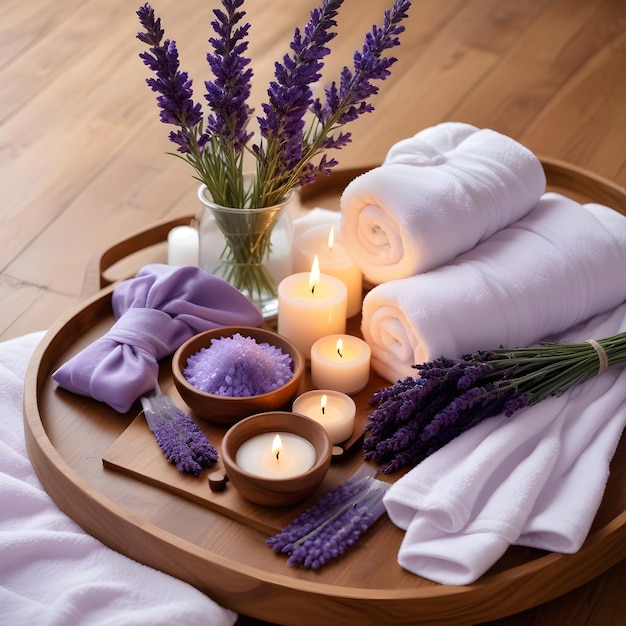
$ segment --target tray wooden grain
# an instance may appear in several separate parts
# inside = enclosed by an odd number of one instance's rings
[[[285,558],[270,552],[265,543],[266,533],[174,492],[104,467],[102,457],[139,415],[139,407],[122,416],[100,403],[57,390],[50,375],[62,363],[105,332],[111,326],[110,297],[113,286],[107,286],[66,313],[49,331],[33,355],[25,380],[25,434],[31,461],[44,487],[61,508],[88,531],[116,550],[193,584],[225,606],[260,619],[283,624],[405,624],[409,625],[474,624],[512,614],[548,601],[598,576],[626,556],[626,441],[621,441],[613,462],[605,496],[585,544],[576,554],[562,555],[512,546],[493,568],[472,585],[455,587],[438,585],[402,570],[395,560],[403,534],[384,516],[356,547],[318,572],[286,567]],[[581,199],[602,202],[626,215],[626,196],[618,186],[565,164],[543,159],[551,187]],[[308,190],[308,199],[315,205],[330,206],[354,172],[341,172]],[[341,472],[350,475],[363,462],[359,454],[349,454],[342,461]],[[161,387],[170,390],[171,384],[164,366]],[[100,277],[92,270],[91,279]]]

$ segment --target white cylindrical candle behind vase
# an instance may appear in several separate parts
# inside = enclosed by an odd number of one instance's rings
[[[198,231],[194,228],[190,226],[178,226],[173,228],[169,231],[167,240],[168,246],[168,264],[174,266],[192,265],[197,266],[199,263],[199,242]]]

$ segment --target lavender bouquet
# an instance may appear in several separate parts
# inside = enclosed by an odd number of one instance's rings
[[[441,357],[430,362],[412,366],[420,372],[418,377],[408,377],[375,393],[370,402],[376,408],[369,416],[364,443],[364,458],[384,464],[383,472],[388,473],[406,467],[412,467],[465,431],[487,418],[502,413],[510,417],[517,410],[537,403],[550,396],[557,395],[605,370],[609,366],[626,363],[626,332],[603,339],[576,343],[544,342],[535,347],[476,352],[457,359]]]
[[[311,85],[320,80],[324,57],[330,53],[327,43],[335,37],[336,17],[343,0],[323,0],[321,7],[311,11],[309,20],[303,30],[295,29],[290,52],[275,64],[275,78],[267,88],[268,101],[262,105],[263,116],[257,117],[260,139],[253,143],[254,133],[247,130],[254,112],[248,102],[251,90],[252,71],[249,58],[244,56],[248,46],[249,23],[244,23],[243,0],[222,0],[223,10],[215,9],[207,61],[215,79],[205,82],[205,98],[210,111],[205,120],[201,104],[193,100],[192,81],[185,70],[181,72],[176,42],[164,38],[164,31],[151,6],[147,3],[137,11],[143,30],[136,36],[150,48],[139,56],[156,75],[146,82],[157,95],[161,121],[175,126],[168,138],[178,147],[176,155],[191,165],[196,179],[205,185],[214,203],[226,207],[255,209],[277,205],[294,189],[312,182],[321,174],[328,174],[338,161],[326,155],[327,150],[342,148],[351,141],[351,133],[340,131],[343,126],[374,109],[368,99],[379,91],[374,81],[385,80],[396,59],[384,53],[397,45],[410,4],[409,0],[394,0],[393,8],[385,12],[382,26],[376,26],[366,35],[362,50],[354,53],[352,70],[344,66],[338,79],[326,86],[324,99],[314,98]],[[264,258],[269,250],[269,234],[274,222],[272,217],[268,223],[248,225],[249,236],[227,237],[223,257],[242,269],[250,266],[250,257]],[[230,282],[245,292],[251,283],[272,281],[267,274],[250,278],[243,274]],[[227,215],[220,226],[223,233],[237,233],[238,228]],[[244,172],[246,154],[254,164],[252,179],[248,184]]]

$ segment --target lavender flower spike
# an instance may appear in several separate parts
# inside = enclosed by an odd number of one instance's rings
[[[205,82],[206,92],[205,97],[213,113],[208,118],[207,131],[230,146],[233,155],[240,154],[253,133],[246,133],[246,127],[254,110],[246,104],[251,90],[252,69],[247,68],[251,60],[242,55],[248,48],[247,36],[250,27],[248,23],[240,27],[236,26],[246,14],[242,11],[237,11],[243,4],[244,0],[223,0],[226,13],[218,9],[213,10],[216,18],[211,24],[217,36],[209,39],[214,53],[207,54],[207,60],[216,79]],[[202,145],[210,135],[204,134],[200,141]]]
[[[330,132],[334,129],[356,119],[364,113],[371,112],[375,108],[366,100],[378,92],[378,87],[373,84],[373,80],[383,80],[390,75],[389,69],[396,61],[396,57],[387,57],[383,55],[385,51],[399,45],[399,35],[406,29],[399,23],[406,18],[410,4],[409,0],[395,0],[393,10],[385,11],[383,27],[375,26],[367,35],[361,52],[356,52],[354,56],[354,72],[344,67],[341,73],[339,87],[333,82],[326,90],[326,100],[323,106],[319,98],[312,104],[312,109],[323,126]],[[326,134],[323,144],[323,148],[341,148],[350,141],[350,133],[341,133],[335,136]]]
[[[331,50],[325,45],[337,34],[331,30],[337,25],[335,18],[344,0],[324,0],[321,8],[311,11],[310,17],[303,34],[296,28],[291,46],[293,54],[283,56],[283,64],[276,62],[275,67],[275,80],[271,82],[268,90],[269,102],[262,105],[265,117],[258,118],[261,135],[266,141],[266,146],[254,145],[253,149],[258,159],[258,168],[269,167],[275,168],[274,176],[279,180],[269,181],[271,187],[264,192],[267,197],[273,191],[276,184],[281,184],[286,176],[302,162],[305,121],[304,117],[308,110],[312,99],[312,91],[310,85],[321,78],[322,60]],[[288,188],[295,186],[291,183]]]
[[[192,100],[192,82],[189,78],[187,72],[180,72],[178,52],[175,42],[167,39],[161,43],[164,33],[161,27],[161,20],[155,17],[154,11],[148,3],[136,11],[141,24],[146,30],[137,34],[137,38],[151,46],[150,51],[139,54],[145,65],[155,72],[157,78],[148,78],[146,82],[154,92],[158,93],[157,104],[161,110],[160,117],[162,122],[179,126],[181,130],[170,132],[170,140],[179,146],[178,151],[182,153],[189,153],[194,139],[194,128],[202,122],[201,106]]]

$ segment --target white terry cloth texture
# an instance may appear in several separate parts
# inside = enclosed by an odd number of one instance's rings
[[[383,502],[392,521],[406,532],[398,554],[399,564],[409,571],[442,584],[453,585],[471,584],[486,572],[512,544],[565,553],[575,553],[584,543],[602,499],[609,473],[609,467],[626,422],[626,368],[616,366],[557,397],[552,397],[507,417],[502,415],[489,418],[461,435],[423,461],[392,485]],[[584,341],[589,338],[603,338],[626,330],[626,303],[612,311],[599,315],[551,339],[558,341]]]
[[[341,198],[341,234],[345,247],[368,281],[374,285],[424,272],[448,262],[531,211],[546,189],[546,177],[540,161],[531,151],[510,137],[489,129],[480,129],[460,122],[447,122],[426,129],[392,147],[382,165],[361,175],[346,186]]]
[[[454,358],[479,350],[527,346],[550,334],[560,332],[596,314],[610,310],[626,298],[626,217],[607,207],[596,204],[583,205],[557,193],[545,193],[532,212],[514,224],[496,233],[450,264],[422,274],[376,286],[364,297],[361,330],[372,351],[372,368],[386,379],[392,381],[417,374],[412,364],[427,362],[441,356]]]
[[[36,346],[43,336],[40,331],[0,343],[0,512],[0,623],[15,626],[169,626],[174,623],[189,626],[233,626],[238,614],[222,607],[191,585],[128,558],[110,549],[83,530],[59,509],[41,486],[27,455],[23,427],[22,391],[27,365]]]

